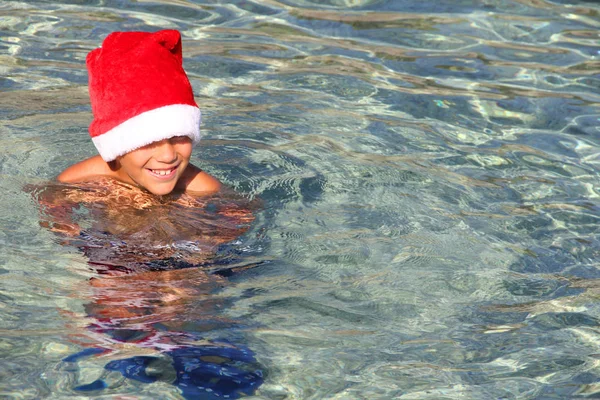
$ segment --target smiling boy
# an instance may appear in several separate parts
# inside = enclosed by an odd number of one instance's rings
[[[105,39],[101,47],[90,52],[86,59],[89,76],[89,90],[94,120],[88,129],[99,154],[69,167],[56,178],[61,182],[74,183],[100,177],[109,177],[138,187],[156,195],[165,195],[175,191],[188,191],[214,193],[221,188],[220,181],[189,163],[193,147],[200,139],[199,129],[201,113],[194,99],[191,85],[182,66],[182,50],[180,33],[174,30],[164,30],[153,33],[139,32],[113,32]]]
[[[99,156],[95,156],[71,166],[61,173],[57,178],[60,182],[71,183],[78,182],[100,176],[110,177],[142,188],[155,195],[166,195],[173,191],[216,192],[222,187],[218,180],[200,169],[189,162],[193,146],[192,140],[185,136],[176,136],[171,138],[161,140],[131,151],[111,161],[107,162]]]

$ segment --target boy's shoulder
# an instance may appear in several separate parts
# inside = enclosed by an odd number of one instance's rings
[[[192,164],[189,164],[180,179],[177,185],[178,189],[183,191],[200,192],[206,192],[211,193],[218,192],[221,188],[221,184],[219,180]]]
[[[86,180],[98,176],[109,176],[114,177],[116,176],[115,172],[110,167],[99,155],[97,155],[77,163],[69,167],[56,177],[59,182],[74,183]]]
[[[58,182],[71,183],[75,183],[93,179],[97,177],[109,177],[119,179],[118,171],[112,169],[109,163],[105,162],[99,155],[97,155],[77,163],[64,170],[57,178]],[[219,180],[192,164],[189,164],[180,178],[177,184],[177,189],[183,192],[189,191],[193,192],[210,193],[218,192],[221,188],[221,184]]]

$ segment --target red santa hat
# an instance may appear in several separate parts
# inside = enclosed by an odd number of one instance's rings
[[[200,139],[200,127],[201,113],[194,99],[192,88],[182,65],[182,50],[180,33],[175,30],[164,30],[153,33],[139,32],[113,32],[105,39],[101,47],[89,53],[86,59],[89,76],[89,90],[94,119],[89,128],[90,135],[101,157],[107,162],[136,149],[157,141],[177,136],[188,136],[195,145]]]

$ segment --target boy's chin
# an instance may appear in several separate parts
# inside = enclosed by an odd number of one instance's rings
[[[144,189],[152,194],[157,195],[167,195],[171,193],[175,188],[175,183],[168,182],[170,183],[168,183],[149,185],[141,185]]]

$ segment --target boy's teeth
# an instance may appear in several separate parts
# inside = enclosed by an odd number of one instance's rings
[[[167,175],[172,172],[172,169],[168,170],[150,170],[154,173],[160,175]]]

